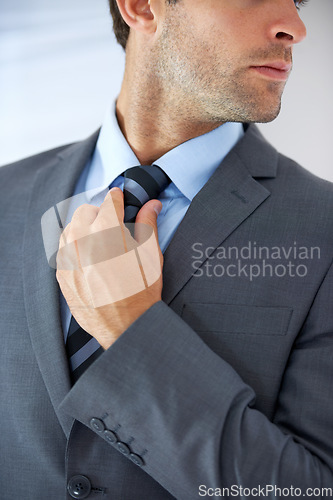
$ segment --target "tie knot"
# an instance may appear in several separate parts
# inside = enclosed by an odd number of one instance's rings
[[[124,222],[135,222],[136,215],[142,206],[151,199],[157,199],[162,191],[166,188],[171,181],[161,168],[156,165],[146,166],[148,165],[143,165],[130,168],[123,173],[124,177],[124,199],[125,213]]]

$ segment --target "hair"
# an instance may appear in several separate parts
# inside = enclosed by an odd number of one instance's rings
[[[123,19],[119,10],[116,0],[109,0],[109,4],[110,12],[112,16],[113,20],[113,28],[117,41],[123,48],[125,51],[127,42],[129,35],[130,29],[126,22]],[[169,4],[175,4],[180,0],[165,0]]]

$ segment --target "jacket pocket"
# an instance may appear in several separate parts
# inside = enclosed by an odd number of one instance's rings
[[[192,302],[184,304],[181,316],[188,325],[198,332],[212,332],[229,334],[252,335],[278,335],[283,336],[287,333],[293,310],[288,307],[272,307],[249,305]]]

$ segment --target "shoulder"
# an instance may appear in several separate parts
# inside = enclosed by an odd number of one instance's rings
[[[298,163],[292,159],[278,152],[262,135],[257,126],[251,124],[247,129],[245,134],[248,138],[247,142],[244,141],[247,151],[247,155],[251,157],[248,161],[252,162],[252,170],[255,174],[253,176],[262,182],[267,177],[267,183],[276,195],[286,200],[295,200],[299,206],[306,206],[310,208],[316,206],[320,207],[325,206],[329,206],[333,209],[333,183],[320,178],[303,167]],[[242,151],[244,159],[244,151]]]
[[[38,174],[56,168],[60,161],[67,160],[68,164],[71,158],[88,158],[94,150],[99,132],[99,130],[89,137],[81,141],[57,147],[23,159],[7,165],[0,167],[0,201],[4,202],[7,198],[11,198],[15,195],[22,196],[28,195]]]
[[[278,153],[276,177],[267,183],[271,194],[272,207],[276,209],[276,218],[279,224],[284,224],[285,229],[290,234],[295,234],[295,238],[302,234],[302,238],[307,241],[311,241],[314,246],[320,245],[323,252],[332,257],[333,247],[333,183],[318,177],[303,167],[292,159],[282,154]]]
[[[5,165],[0,167],[0,174],[8,170],[27,168],[35,166],[39,166],[40,164],[44,163],[58,154],[65,150],[69,147],[77,143],[67,143],[69,144],[62,145],[52,149],[44,151],[16,161]]]
[[[314,212],[323,214],[326,219],[331,219],[333,224],[333,183],[323,179],[310,172],[295,161],[281,154],[278,155],[277,184],[284,190],[280,194],[285,201],[289,201],[291,207],[298,207],[303,212],[304,216],[309,215]]]
[[[15,198],[17,203],[19,198],[25,198],[31,191],[34,181],[39,170],[47,168],[53,164],[57,159],[59,153],[66,151],[72,145],[66,145],[34,155],[4,166],[0,167],[0,204],[8,203]]]
[[[282,227],[284,234],[294,235],[294,238],[311,240],[312,244],[319,241],[321,246],[327,248],[327,252],[332,256],[333,230],[333,183],[320,178],[307,170],[292,159],[278,152],[263,136],[257,127],[251,124],[247,127],[243,138],[237,149],[237,153],[253,178],[267,190],[269,194],[268,198],[259,211],[261,219],[265,221],[270,221],[271,231]]]
[[[333,183],[319,177],[302,166],[298,163],[292,159],[280,153],[278,155],[278,175],[281,176],[287,180],[292,183],[293,187],[298,187],[298,189],[309,189],[310,184],[312,187],[312,189],[319,190],[328,195],[331,196],[333,195]]]

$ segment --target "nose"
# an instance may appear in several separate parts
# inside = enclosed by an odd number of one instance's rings
[[[269,30],[269,34],[271,39],[279,40],[285,43],[286,46],[290,46],[300,42],[306,37],[306,28],[300,17],[293,0],[276,0],[275,4],[276,4],[274,19],[271,24]]]

